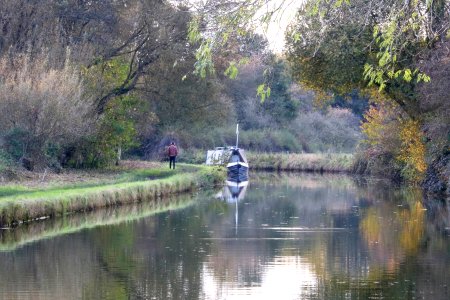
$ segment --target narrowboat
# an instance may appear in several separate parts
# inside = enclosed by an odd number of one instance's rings
[[[232,148],[230,157],[227,166],[228,181],[241,182],[248,180],[248,169],[249,167],[248,162],[245,156],[245,150],[237,148]]]
[[[228,147],[218,147],[213,150],[208,150],[206,157],[206,165],[222,165],[226,164],[228,176],[229,181],[239,182],[243,182],[248,180],[248,172],[249,166],[243,149],[238,148],[239,134],[239,126],[237,123],[236,130],[236,146]]]

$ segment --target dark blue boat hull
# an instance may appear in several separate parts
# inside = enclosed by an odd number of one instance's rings
[[[249,180],[248,179],[248,167],[244,166],[240,164],[236,164],[232,166],[228,166],[227,169],[228,180],[240,182]]]

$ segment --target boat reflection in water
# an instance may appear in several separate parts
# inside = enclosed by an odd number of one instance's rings
[[[248,181],[237,181],[227,180],[226,183],[226,187],[224,187],[223,197],[226,202],[231,204],[235,204],[235,233],[237,236],[238,220],[238,202],[243,199],[244,199],[248,184]]]
[[[227,180],[226,183],[227,186],[224,193],[225,198],[228,203],[236,203],[244,198],[247,189],[248,183],[248,181],[237,181]]]

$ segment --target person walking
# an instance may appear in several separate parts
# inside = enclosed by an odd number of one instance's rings
[[[178,154],[178,150],[174,142],[171,142],[170,146],[168,148],[169,163],[169,168],[172,168],[172,162],[173,164],[173,169],[175,169],[175,165],[176,157]]]

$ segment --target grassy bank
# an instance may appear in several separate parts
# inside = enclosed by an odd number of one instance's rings
[[[94,210],[98,208],[149,201],[170,195],[191,191],[201,188],[207,188],[223,181],[225,175],[223,170],[215,167],[187,165],[179,165],[176,171],[168,170],[166,166],[162,168],[130,170],[119,174],[106,180],[66,184],[54,183],[43,188],[37,187],[26,187],[19,185],[3,185],[0,189],[0,225],[6,226],[16,223],[49,216],[60,216],[73,212]]]
[[[297,171],[320,172],[352,172],[354,160],[353,154],[348,154],[332,153],[328,154],[322,153],[264,153],[248,152],[247,157],[251,169],[274,171]]]

